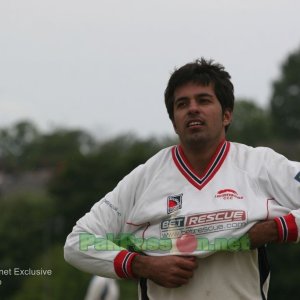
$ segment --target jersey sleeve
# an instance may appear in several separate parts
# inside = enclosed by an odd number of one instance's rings
[[[120,278],[133,277],[131,269],[131,263],[136,253],[128,251],[125,247],[120,246],[119,239],[122,234],[127,217],[131,210],[138,195],[143,187],[142,178],[143,166],[139,166],[122,180],[118,184],[115,189],[94,205],[90,211],[78,220],[72,231],[67,237],[64,248],[64,256],[66,261],[75,267],[86,272],[101,276],[113,278]]]
[[[269,195],[273,198],[281,205],[291,210],[288,214],[274,218],[277,225],[279,236],[279,240],[283,242],[291,241],[298,242],[300,239],[300,163],[288,160],[287,158],[269,149],[263,158],[264,159],[265,171],[261,177],[263,178],[263,188],[268,190]]]

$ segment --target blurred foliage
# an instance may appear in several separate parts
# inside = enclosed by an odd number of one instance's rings
[[[33,170],[45,168],[61,168],[66,160],[76,159],[92,151],[97,144],[91,135],[84,131],[78,130],[57,129],[49,133],[40,133],[33,123],[26,121],[21,121],[7,128],[0,129],[0,167],[3,171],[13,173],[28,170]]]
[[[9,128],[4,128],[0,130],[0,166],[2,170],[9,171],[20,169],[21,158],[23,153],[27,146],[37,139],[39,135],[38,131],[34,124],[28,121],[20,121],[14,125]]]
[[[269,115],[267,111],[258,106],[251,100],[242,99],[237,101],[236,100],[233,117],[233,120],[228,130],[228,139],[236,142],[243,143],[250,145],[255,146],[265,143],[272,138],[271,129],[271,120]]]
[[[83,299],[90,279],[90,275],[80,271],[65,263],[63,256],[63,249],[61,245],[55,245],[43,252],[43,254],[36,259],[31,266],[32,269],[38,269],[42,268],[45,270],[51,270],[52,274],[51,275],[37,276],[27,276],[25,277],[21,287],[18,291],[12,298],[12,300],[42,300],[40,299],[49,300],[64,300]]]
[[[2,270],[17,267],[25,269],[43,268],[52,270],[53,276],[2,276],[3,283],[0,287],[0,298],[6,300],[65,299],[83,299],[91,276],[75,269],[67,264],[63,258],[63,246],[66,236],[71,230],[77,219],[90,209],[92,205],[112,189],[126,175],[138,165],[143,163],[160,149],[176,142],[174,138],[165,138],[158,140],[154,138],[140,139],[132,135],[124,135],[102,142],[96,141],[89,133],[79,129],[75,130],[57,128],[47,133],[41,133],[35,125],[29,121],[24,120],[0,130],[0,170],[2,174],[9,174],[12,178],[27,171],[50,170],[52,175],[50,182],[46,181],[42,194],[39,190],[34,193],[12,193],[6,196],[5,191],[0,196],[0,234],[1,238],[0,249],[0,265]],[[254,146],[268,146],[292,160],[300,161],[300,129],[299,125],[300,107],[299,103],[300,95],[300,52],[298,51],[289,56],[283,65],[281,77],[274,84],[269,108],[262,108],[249,99],[241,99],[236,102],[233,121],[228,132],[228,139]],[[300,273],[300,245],[269,245],[269,249],[272,272],[270,288],[270,299],[274,300],[283,298],[298,299],[298,280]],[[121,292],[121,299],[137,299],[137,289],[135,281],[119,281]]]
[[[274,132],[279,138],[286,140],[295,139],[299,141],[300,139],[300,48],[288,56],[281,67],[281,75],[273,84],[273,91],[270,103],[271,108]]]
[[[97,150],[86,156],[78,157],[76,161],[69,159],[61,170],[52,180],[49,185],[49,192],[54,197],[56,205],[56,211],[64,222],[64,228],[60,235],[63,241],[66,235],[70,232],[75,223],[84,213],[89,210],[93,204],[114,188],[118,181],[119,181],[139,164],[143,163],[160,148],[156,141],[151,139],[142,141],[137,139],[133,136],[122,136],[106,142],[100,145]]]
[[[1,269],[12,269],[15,267],[22,269],[27,269],[31,264],[35,258],[45,251],[51,242],[51,233],[54,226],[52,218],[53,214],[53,203],[52,199],[45,195],[41,194],[18,194],[13,196],[2,198],[0,202],[0,209],[1,213],[0,224],[0,234],[1,238],[0,249],[0,263]],[[18,276],[11,276],[9,281],[6,277],[4,283],[1,287],[1,295],[10,296],[19,287],[22,277]]]
[[[63,256],[63,248],[59,245],[52,245],[46,252],[36,259],[32,265],[32,269],[38,269],[42,268],[45,270],[51,270],[52,274],[49,276],[27,276],[22,283],[22,285],[18,291],[11,299],[14,300],[65,300],[84,299],[87,289],[91,279],[91,275],[78,270],[74,268],[65,262]],[[137,299],[137,283],[134,281],[119,280],[118,282],[120,290],[120,300]]]
[[[300,271],[300,244],[286,244],[282,245],[274,244],[269,244],[267,250],[268,248],[268,256],[271,268],[271,274],[269,295],[269,299],[274,300],[286,299],[286,298],[290,299],[295,300],[299,299],[299,293],[297,290],[297,282],[299,281]]]

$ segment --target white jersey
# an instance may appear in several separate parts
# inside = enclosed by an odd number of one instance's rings
[[[281,241],[299,241],[300,223],[300,163],[290,161],[268,148],[254,148],[240,144],[224,141],[220,145],[205,172],[199,176],[189,164],[180,146],[174,146],[162,150],[145,163],[134,170],[121,181],[114,190],[93,206],[90,212],[80,219],[67,239],[65,247],[65,259],[77,268],[91,273],[114,278],[132,277],[131,262],[136,252],[142,252],[146,255],[195,255],[199,261],[199,266],[188,284],[175,289],[161,287],[150,280],[141,280],[139,287],[139,299],[171,300],[184,298],[190,300],[197,299],[266,299],[269,277],[269,268],[264,248],[249,251],[249,245],[245,235],[254,224],[260,221],[275,218]]]

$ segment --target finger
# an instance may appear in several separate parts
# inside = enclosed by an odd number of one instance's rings
[[[179,269],[176,274],[176,277],[182,279],[188,279],[192,278],[194,273],[193,271],[189,271],[184,269]]]
[[[195,270],[198,266],[198,261],[195,259],[183,258],[185,259],[183,259],[177,261],[177,266],[183,269],[188,270]]]
[[[177,278],[174,278],[168,281],[164,286],[170,288],[176,288],[181,286],[184,285],[188,284],[189,280],[185,278],[181,278],[175,277]]]

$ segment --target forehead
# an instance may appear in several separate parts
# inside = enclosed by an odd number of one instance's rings
[[[174,98],[175,100],[180,98],[191,97],[195,96],[196,95],[205,94],[209,95],[213,97],[216,97],[214,89],[214,85],[211,83],[207,85],[200,84],[191,82],[184,84],[176,88],[174,92]]]

